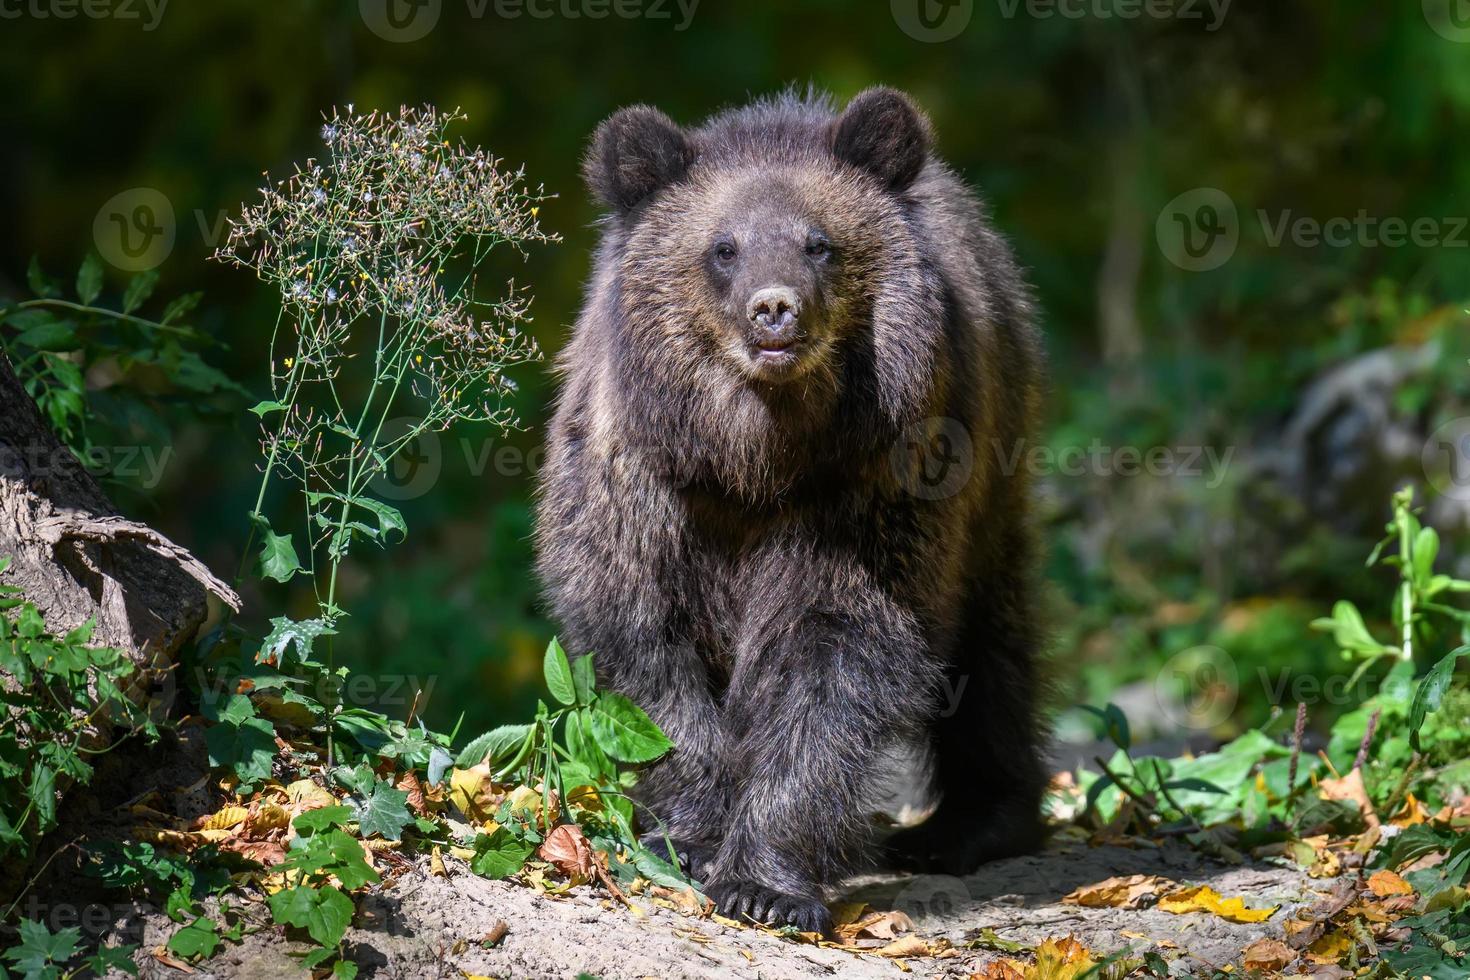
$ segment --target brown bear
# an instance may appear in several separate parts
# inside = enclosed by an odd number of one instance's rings
[[[675,742],[673,752],[642,775],[637,799],[724,913],[820,932],[831,925],[823,891],[872,850],[867,795],[894,745],[923,747],[938,807],[924,824],[892,835],[881,848],[902,867],[965,874],[983,860],[1034,848],[1042,830],[1032,543],[1025,472],[1007,471],[1038,415],[1042,357],[1027,290],[1012,254],[962,180],[934,154],[928,118],[901,92],[881,87],[861,92],[839,114],[828,97],[788,93],[723,112],[688,130],[646,105],[623,109],[598,127],[583,167],[592,193],[607,209],[584,307],[558,366],[564,377],[541,474],[536,531],[539,573],[568,649],[595,652],[600,682],[638,702]]]

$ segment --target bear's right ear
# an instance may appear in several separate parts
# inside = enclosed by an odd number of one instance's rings
[[[604,205],[622,211],[630,210],[659,190],[683,177],[693,162],[694,153],[683,131],[665,114],[649,106],[640,105],[621,109],[598,127],[584,161],[583,172],[590,191]]]

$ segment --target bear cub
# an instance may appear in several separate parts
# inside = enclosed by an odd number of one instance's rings
[[[657,828],[725,914],[818,932],[831,928],[823,890],[876,851],[866,799],[894,746],[921,747],[936,808],[926,822],[885,839],[876,850],[901,868],[957,874],[1040,843],[1041,764],[1032,547],[1025,468],[1006,467],[1031,434],[1041,395],[1041,355],[1027,290],[1008,246],[988,224],[978,199],[933,152],[929,120],[902,92],[880,87],[860,93],[840,113],[826,97],[788,93],[723,112],[688,130],[646,105],[622,109],[597,128],[584,164],[587,185],[606,211],[583,308],[558,367],[562,376],[537,502],[538,571],[567,649],[595,652],[600,681],[645,708],[677,747],[643,774],[636,791],[645,829]]]

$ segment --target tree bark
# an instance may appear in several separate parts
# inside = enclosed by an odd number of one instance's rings
[[[49,631],[58,636],[94,619],[93,642],[122,650],[147,674],[170,664],[177,651],[206,620],[210,592],[238,611],[239,597],[190,554],[155,531],[122,518],[76,456],[56,438],[19,381],[5,355],[0,352],[0,556],[12,559],[2,580],[19,588],[44,616]]]

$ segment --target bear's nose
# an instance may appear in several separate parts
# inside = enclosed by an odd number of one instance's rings
[[[774,340],[788,340],[794,334],[800,311],[800,302],[794,291],[786,287],[766,287],[754,293],[747,304],[747,315],[751,322]]]

